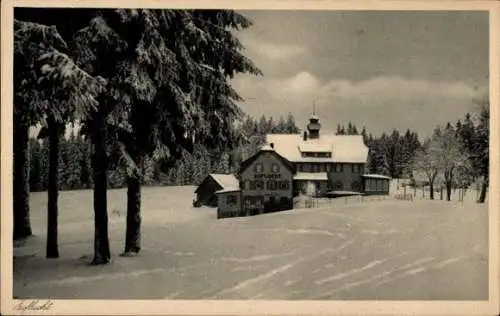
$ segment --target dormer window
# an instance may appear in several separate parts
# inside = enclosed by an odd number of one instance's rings
[[[263,171],[263,167],[262,163],[256,163],[254,169],[255,172],[258,173],[262,173]]]
[[[331,152],[313,152],[309,151],[307,152],[302,152],[301,155],[304,158],[308,157],[321,158],[331,158]]]
[[[280,169],[279,164],[275,163],[273,163],[272,166],[272,172],[275,173],[279,173]]]

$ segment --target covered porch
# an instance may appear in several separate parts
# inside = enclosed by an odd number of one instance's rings
[[[326,172],[314,172],[316,173],[308,172],[299,172],[293,177],[294,187],[294,196],[297,196],[301,194],[318,197],[320,196],[324,196],[328,190],[328,176]]]
[[[363,182],[363,190],[366,195],[389,195],[389,190],[391,177],[383,175],[375,174],[362,174]]]

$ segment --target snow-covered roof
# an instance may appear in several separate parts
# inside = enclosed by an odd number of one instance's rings
[[[272,151],[274,150],[270,145],[267,144],[263,145],[260,149],[260,151]]]
[[[361,176],[366,178],[381,179],[385,179],[390,180],[391,178],[391,177],[383,175],[377,174],[364,174]]]
[[[212,174],[208,175],[211,176],[223,189],[232,188],[238,188],[239,186],[239,182],[237,178],[234,175],[230,174]]]
[[[215,192],[216,194],[229,193],[233,192],[237,192],[242,191],[239,188],[229,187],[228,188],[222,189]]]
[[[309,181],[307,180],[316,181],[323,181],[321,180],[327,181],[328,179],[327,173],[325,172],[312,173],[310,172],[297,172],[293,178],[295,180],[304,180]]]
[[[273,143],[275,151],[288,160],[294,162],[335,162],[358,163],[366,163],[368,155],[368,147],[364,144],[362,135],[320,135],[319,138],[303,140],[302,134],[267,134],[266,139],[267,143]],[[327,149],[332,152],[331,158],[324,158],[302,157],[301,149],[309,151],[323,152]]]
[[[331,143],[323,142],[304,142],[300,144],[299,145],[299,151],[302,152],[332,152],[333,148]]]

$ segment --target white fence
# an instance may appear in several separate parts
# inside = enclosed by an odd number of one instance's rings
[[[406,197],[411,196],[413,200],[424,199],[430,199],[431,193],[430,186],[418,187],[411,187],[407,185],[400,183],[398,184],[395,179],[391,184],[390,195],[395,197],[399,199],[403,199],[400,197]],[[480,192],[480,188],[473,185],[466,189],[452,189],[451,196],[451,201],[475,201],[479,198]],[[435,186],[433,192],[434,190],[434,200],[446,200],[446,195],[447,193],[445,188],[441,186]]]
[[[316,198],[304,196],[299,196],[294,199],[294,208],[307,208],[328,207],[338,205],[354,204],[358,204],[378,201],[382,201],[395,198],[390,196],[384,195],[375,195],[371,196],[353,196],[333,198]]]

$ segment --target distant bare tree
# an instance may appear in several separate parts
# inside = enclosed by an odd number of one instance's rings
[[[469,161],[470,160],[466,150],[464,148],[462,143],[453,129],[445,129],[437,140],[439,155],[437,156],[438,160],[439,170],[443,173],[446,190],[446,200],[451,201],[451,195],[454,182],[458,183],[458,179],[464,176],[464,174],[471,170]]]
[[[437,176],[439,172],[440,163],[439,156],[440,155],[438,143],[436,139],[433,139],[426,143],[422,149],[418,150],[413,160],[412,167],[413,171],[423,173],[426,177],[430,187],[430,199],[433,200],[434,198],[434,185]]]

